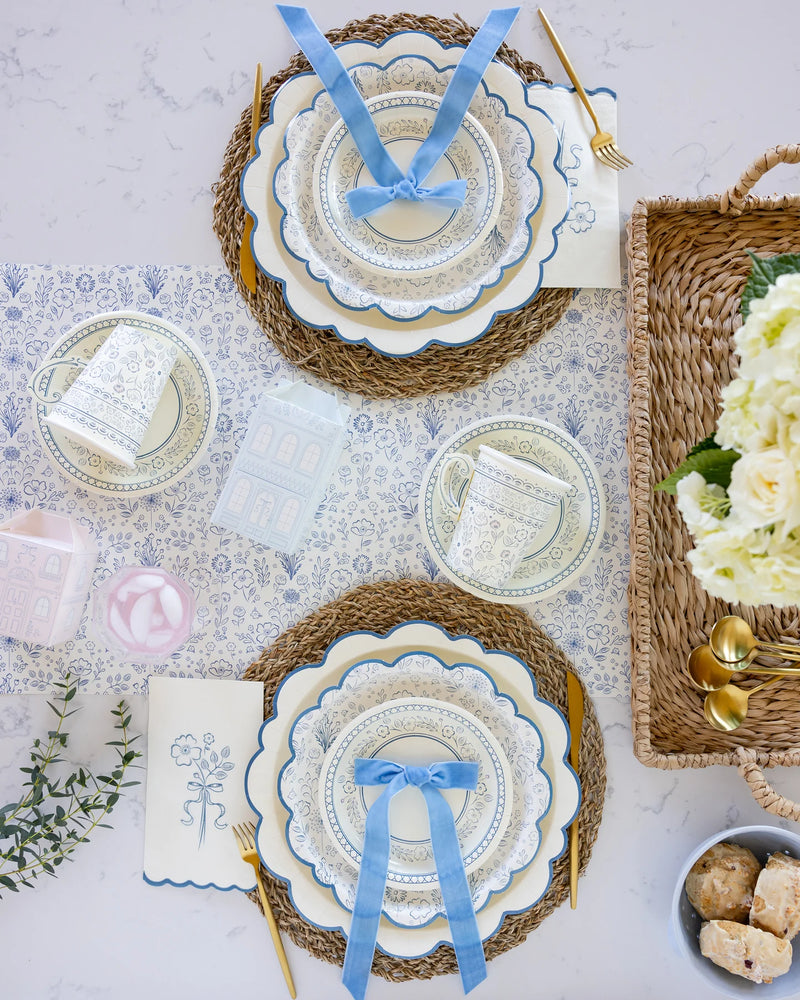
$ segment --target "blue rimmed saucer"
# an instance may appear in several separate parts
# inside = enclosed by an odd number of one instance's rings
[[[601,540],[605,521],[605,502],[601,480],[593,461],[581,445],[561,429],[545,421],[530,417],[509,416],[485,418],[466,427],[447,440],[436,453],[423,478],[419,507],[423,538],[436,563],[445,575],[464,590],[490,601],[518,605],[529,603],[567,586],[585,567],[593,557]],[[442,505],[436,483],[446,458],[457,451],[476,457],[482,444],[529,463],[575,486],[576,494],[562,500],[538,536],[535,548],[528,553],[512,578],[501,587],[491,587],[453,570],[446,559],[456,518]],[[466,481],[456,499],[462,500],[467,487]]]

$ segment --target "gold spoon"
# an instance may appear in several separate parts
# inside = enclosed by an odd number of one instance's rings
[[[748,666],[748,660],[741,664],[724,663],[717,658],[708,643],[692,649],[687,662],[687,672],[693,686],[700,691],[716,691],[729,684],[734,677]],[[747,669],[747,674],[777,676],[800,676],[800,667],[772,667],[757,666]]]
[[[750,696],[779,681],[782,677],[774,677],[751,689],[741,688],[734,684],[728,684],[717,690],[709,692],[704,699],[704,715],[709,724],[714,728],[721,731],[732,731],[738,728],[744,721],[747,714],[748,700]]]
[[[783,658],[800,661],[800,645],[757,640],[746,621],[738,616],[726,616],[716,622],[711,632],[710,643],[713,652],[718,659],[731,664],[745,662],[762,652],[767,655],[775,655],[779,653]]]

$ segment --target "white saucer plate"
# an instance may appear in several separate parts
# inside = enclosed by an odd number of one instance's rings
[[[320,89],[319,79],[312,73],[295,76],[277,92],[270,108],[270,121],[259,131],[257,156],[247,164],[242,181],[242,197],[256,220],[252,246],[261,270],[282,284],[287,307],[304,325],[332,331],[346,342],[367,344],[378,352],[399,358],[416,354],[433,344],[464,345],[477,339],[490,328],[497,315],[520,308],[532,299],[540,287],[545,262],[556,250],[556,232],[569,210],[569,186],[558,164],[560,147],[552,122],[544,113],[526,105],[524,84],[510,68],[494,61],[484,76],[485,89],[499,96],[508,114],[523,121],[535,142],[533,162],[520,178],[503,175],[503,195],[527,179],[531,167],[542,181],[542,202],[530,221],[530,242],[535,252],[523,254],[518,263],[499,272],[494,285],[485,288],[475,304],[462,312],[446,314],[433,310],[415,319],[400,321],[383,315],[379,309],[351,310],[338,304],[323,283],[312,278],[306,261],[287,252],[281,237],[283,213],[272,192],[275,171],[286,156],[283,139],[292,118],[310,106]],[[380,91],[386,93],[407,87],[406,60],[425,60],[441,73],[454,63],[453,53],[431,36],[415,32],[401,32],[377,46],[361,42],[346,43],[337,50],[347,66],[365,65],[390,66],[390,71],[378,73]],[[502,159],[503,145],[494,136],[486,121],[482,121]]]
[[[288,814],[277,792],[278,773],[289,755],[289,734],[296,717],[316,703],[330,685],[338,685],[349,668],[371,658],[392,663],[405,653],[429,652],[457,671],[457,664],[472,664],[495,680],[497,689],[541,732],[543,751],[541,766],[553,785],[550,807],[541,820],[541,843],[531,864],[507,879],[507,888],[493,894],[475,916],[483,940],[494,934],[507,914],[523,911],[535,905],[551,884],[553,863],[565,850],[567,828],[576,814],[580,799],[579,782],[566,760],[570,738],[562,712],[538,696],[532,672],[521,660],[508,653],[485,650],[478,641],[465,635],[454,638],[434,623],[410,621],[383,635],[367,632],[349,633],[330,645],[323,662],[294,670],[282,683],[275,697],[273,716],[261,727],[260,747],[247,768],[246,787],[249,800],[259,817],[257,843],[264,864],[275,876],[287,882],[293,905],[307,922],[345,934],[350,920],[331,891],[316,881],[310,867],[295,856],[284,835]],[[382,916],[378,932],[378,946],[387,953],[402,958],[421,957],[450,940],[449,928],[443,916],[413,928],[397,926]],[[459,681],[454,690],[463,690]]]
[[[503,187],[502,168],[496,149],[483,127],[467,113],[450,145],[425,180],[426,188],[457,179],[466,181],[467,189],[464,204],[456,208],[435,201],[393,201],[365,218],[355,219],[349,207],[346,195],[358,187],[376,183],[363,160],[344,121],[340,119],[329,132],[314,162],[313,183],[316,216],[329,238],[343,248],[361,267],[380,273],[417,274],[429,271],[443,273],[490,233],[500,211]],[[404,175],[430,132],[442,98],[414,90],[368,98],[366,104],[382,142]]]
[[[341,730],[324,760],[319,782],[319,805],[325,830],[342,856],[357,868],[361,865],[367,812],[383,790],[382,786],[358,788],[353,779],[356,758],[389,759],[397,763],[422,767],[441,761],[469,761],[479,764],[478,784],[473,791],[451,789],[441,792],[452,809],[466,872],[486,862],[507,829],[512,807],[512,785],[509,764],[492,732],[462,708],[434,699],[392,699],[357,716]],[[387,882],[407,889],[439,883],[424,800],[417,790],[409,786],[398,793],[392,803],[391,844]]]
[[[605,521],[605,501],[601,479],[592,459],[580,444],[558,427],[535,417],[510,416],[485,418],[470,425],[455,434],[440,447],[423,476],[419,507],[423,538],[432,556],[443,573],[464,590],[490,601],[517,605],[526,604],[566,587],[586,566],[593,557],[602,538]],[[515,457],[575,486],[576,493],[562,500],[538,536],[535,549],[528,553],[511,579],[500,587],[487,586],[452,569],[447,560],[447,554],[457,518],[442,504],[436,481],[448,456],[458,451],[476,458],[482,444]],[[456,498],[462,501],[468,485],[464,481]]]
[[[218,410],[218,395],[215,381],[205,357],[191,338],[173,324],[158,317],[135,312],[123,311],[96,315],[78,324],[55,345],[40,367],[54,361],[89,360],[115,327],[123,322],[178,347],[178,355],[137,457],[135,470],[103,458],[44,421],[50,407],[34,398],[33,414],[36,432],[48,458],[65,477],[85,489],[113,496],[143,495],[163,490],[187,474],[203,454],[214,432]],[[49,400],[57,401],[77,376],[80,368],[64,364],[52,367],[35,378],[37,393]]]

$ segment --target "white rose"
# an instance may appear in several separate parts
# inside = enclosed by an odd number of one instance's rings
[[[727,495],[724,489],[716,484],[708,484],[700,473],[692,472],[682,478],[678,483],[676,489],[676,498],[677,506],[690,533],[696,537],[719,528],[727,510]]]
[[[750,452],[742,456],[733,466],[728,493],[733,511],[744,526],[755,529],[777,524],[782,537],[800,523],[800,484],[793,464],[779,448],[769,448],[761,451]]]

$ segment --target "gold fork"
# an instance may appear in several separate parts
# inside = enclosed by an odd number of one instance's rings
[[[296,992],[285,951],[281,940],[278,927],[262,881],[260,870],[260,862],[255,840],[256,829],[252,821],[232,826],[242,859],[254,867],[259,894],[275,948],[291,998],[296,998]]]
[[[619,150],[611,134],[602,130],[595,112],[583,87],[566,53],[543,10],[539,7],[538,14],[559,58],[592,120],[596,130],[596,134],[591,140],[591,148],[598,159],[607,166],[616,170],[622,170],[633,162]]]

